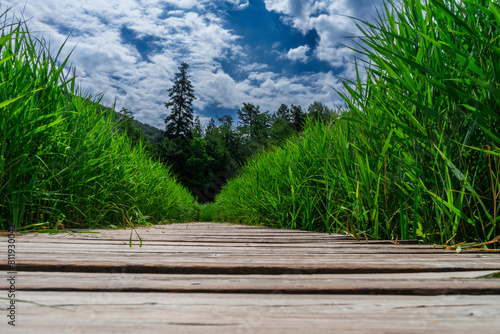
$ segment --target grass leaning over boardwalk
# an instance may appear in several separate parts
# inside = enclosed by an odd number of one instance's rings
[[[59,55],[52,57],[44,43],[30,35],[23,23],[5,24],[1,30],[0,45],[0,222],[2,230],[12,223],[18,228],[38,227],[53,228],[69,227],[92,228],[100,226],[123,226],[129,222],[140,223],[152,222],[164,219],[181,220],[189,219],[195,213],[193,198],[188,191],[177,183],[169,170],[151,160],[141,146],[132,146],[126,135],[118,133],[113,122],[114,113],[106,113],[98,103],[90,102],[91,96],[80,97],[75,86],[75,78],[64,69],[68,59],[59,59]]]
[[[290,142],[283,148],[259,156],[245,167],[241,176],[229,183],[217,199],[223,218],[252,223],[263,221],[272,226],[324,231],[341,230],[360,236],[366,235],[376,238],[418,239],[428,243],[452,244],[486,242],[500,234],[500,7],[496,0],[427,0],[421,1],[403,0],[396,5],[387,0],[376,24],[358,21],[363,33],[356,50],[370,59],[366,81],[345,82],[342,95],[348,107],[334,124],[310,126],[299,139]]]

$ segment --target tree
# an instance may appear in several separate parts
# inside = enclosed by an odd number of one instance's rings
[[[292,116],[291,112],[289,108],[286,104],[281,104],[276,113],[276,116],[285,120],[286,121],[290,122],[292,120]]]
[[[292,125],[293,129],[297,132],[302,132],[303,129],[305,124],[306,118],[306,114],[302,111],[302,107],[300,106],[296,106],[292,104],[291,107],[292,121]]]
[[[275,114],[272,120],[272,124],[270,130],[270,136],[271,144],[273,145],[282,146],[285,140],[295,133],[291,126],[291,122],[282,117]]]
[[[191,131],[192,137],[190,138],[197,137],[203,137],[204,135],[204,129],[201,123],[199,116],[196,116],[195,121],[194,119],[193,125]]]
[[[321,122],[325,122],[325,123],[333,117],[334,111],[329,108],[321,102],[316,101],[309,105],[308,110],[309,117],[313,122],[314,123]]]
[[[219,116],[218,120],[220,124],[220,127],[227,129],[232,129],[233,125],[233,120],[232,116],[228,115],[224,115],[220,117]]]
[[[205,133],[207,134],[211,133],[217,129],[217,126],[215,125],[215,121],[212,117],[209,121],[209,122],[206,128]]]
[[[218,130],[223,143],[229,152],[230,150],[233,156],[235,156],[235,152],[237,151],[239,144],[239,135],[233,131],[233,120],[232,116],[228,115],[223,116],[218,118],[219,124]]]
[[[252,128],[253,137],[263,146],[267,146],[269,139],[269,132],[272,122],[272,118],[268,111],[260,113],[256,116],[255,122]]]
[[[166,136],[169,138],[177,138],[181,137],[185,139],[191,138],[191,129],[193,125],[193,117],[194,113],[192,105],[193,100],[196,99],[192,85],[187,74],[188,64],[183,62],[179,68],[178,68],[180,72],[176,73],[173,88],[168,89],[170,101],[165,103],[166,109],[171,109],[171,113],[165,118],[166,128]]]
[[[251,152],[255,152],[260,148],[267,146],[269,139],[269,130],[271,126],[271,116],[268,111],[264,112],[260,112],[260,107],[249,103],[244,103],[244,107],[238,110],[238,114],[240,121],[239,131],[245,136]]]
[[[270,131],[271,143],[274,145],[282,145],[288,137],[290,137],[294,133],[294,129],[292,121],[293,120],[293,116],[292,112],[289,107],[285,104],[281,104],[280,106],[272,118]]]
[[[183,174],[182,182],[186,185],[197,198],[203,202],[210,200],[204,195],[204,190],[207,185],[211,183],[211,177],[209,173],[211,169],[211,166],[214,160],[207,152],[207,141],[201,137],[195,137],[190,141],[189,150],[189,157],[186,162],[186,168]]]
[[[239,118],[241,122],[241,127],[246,129],[248,130],[250,135],[252,135],[252,129],[256,122],[257,118],[257,117],[260,113],[260,107],[254,105],[250,103],[243,103],[243,108],[239,109],[237,111]]]

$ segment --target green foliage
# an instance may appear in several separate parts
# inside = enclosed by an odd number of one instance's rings
[[[491,240],[499,234],[500,120],[500,7],[495,0],[422,0],[403,0],[395,4],[387,0],[376,24],[358,21],[363,36],[356,49],[370,60],[366,81],[345,82],[342,94],[347,106],[341,118],[330,124],[310,124],[301,137],[290,141],[284,147],[259,156],[244,167],[242,174],[227,185],[217,199],[223,218],[253,223],[263,222],[275,226],[325,231],[347,231],[357,236],[364,234],[377,238],[417,239],[430,243],[453,243],[464,240],[474,242]]]
[[[301,106],[296,106],[292,104],[290,110],[292,118],[292,128],[293,128],[295,132],[299,133],[303,131],[306,119],[306,115],[303,111]]]
[[[259,134],[259,130],[262,130],[264,120],[259,106],[256,106],[250,103],[244,103],[242,108],[237,111],[240,122],[239,126],[242,133],[253,138],[257,138]]]
[[[290,121],[285,118],[281,117],[276,117],[273,121],[270,130],[270,136],[271,144],[277,146],[281,145],[289,138],[295,133],[292,128]]]
[[[308,117],[314,122],[312,123],[323,122],[327,122],[331,120],[335,115],[334,111],[322,103],[317,101],[314,101],[308,108]]]
[[[207,154],[207,141],[201,137],[194,137],[190,142],[190,155],[186,162],[186,184],[189,189],[203,189],[204,186],[211,181],[209,174],[210,168],[214,160],[212,157]]]
[[[1,29],[0,41],[0,225],[4,230],[12,222],[17,228],[30,226],[91,228],[102,226],[152,222],[164,219],[186,220],[194,214],[193,198],[186,189],[177,184],[168,170],[148,157],[140,139],[134,146],[126,133],[117,131],[114,122],[114,114],[91,101],[91,96],[80,97],[75,86],[75,78],[64,68],[69,59],[59,59],[59,53],[53,58],[44,43],[33,38],[21,22]]]
[[[218,204],[214,203],[204,203],[206,204],[201,204],[199,208],[199,214],[198,221],[201,222],[215,222],[219,221],[219,211]]]
[[[276,117],[281,119],[287,122],[292,122],[293,117],[290,109],[286,104],[281,104],[276,113]]]

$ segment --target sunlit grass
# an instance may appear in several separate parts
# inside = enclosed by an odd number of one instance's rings
[[[44,42],[31,36],[23,23],[4,24],[0,37],[0,226],[5,230],[10,223],[19,228],[63,228],[80,227],[91,228],[102,226],[152,223],[163,219],[186,220],[194,214],[193,198],[187,190],[176,183],[171,172],[150,159],[141,145],[132,145],[126,135],[118,133],[113,122],[114,113],[110,113],[99,105],[99,98],[94,103],[91,96],[80,97],[72,70],[64,70],[68,60],[51,55]]]
[[[345,90],[340,92],[347,106],[335,123],[309,126],[300,138],[268,154],[262,154],[245,167],[241,176],[229,182],[217,199],[223,218],[249,223],[264,223],[278,227],[325,231],[343,231],[358,237],[417,239],[428,243],[453,244],[464,241],[479,242],[491,240],[500,234],[499,219],[500,207],[500,7],[497,1],[402,0],[396,7],[387,0],[375,24],[357,21],[363,33],[356,49],[371,61],[367,66],[367,81],[345,82]]]

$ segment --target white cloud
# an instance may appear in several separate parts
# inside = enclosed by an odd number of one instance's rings
[[[226,108],[233,108],[238,104],[237,97],[239,95],[236,89],[236,82],[219,68],[216,72],[204,71],[200,72],[196,83],[195,83],[198,89],[200,98],[198,102],[200,107],[204,107],[203,102],[205,105],[212,104],[219,106],[217,107]]]
[[[300,46],[296,48],[290,49],[286,55],[286,58],[291,59],[289,60],[296,61],[307,62],[308,58],[309,57],[305,54],[310,51],[310,47],[307,45],[303,45],[305,46]]]
[[[200,89],[206,86],[198,78],[206,77],[206,72],[211,73],[220,89],[231,90],[218,69],[216,58],[226,57],[228,48],[236,58],[241,49],[236,42],[239,37],[223,27],[222,19],[209,11],[203,11],[204,6],[211,5],[213,1],[183,0],[148,0],[144,1],[132,0],[89,0],[80,2],[67,0],[27,0],[23,15],[31,19],[29,23],[31,32],[37,32],[50,42],[52,47],[61,45],[71,32],[63,54],[67,55],[74,48],[69,62],[77,68],[78,81],[84,92],[91,91],[95,94],[106,91],[105,100],[110,105],[116,98],[117,108],[126,107],[132,110],[138,119],[159,127],[164,127],[162,119],[168,111],[163,107],[163,102],[168,99],[165,92],[172,84],[171,80],[181,61],[187,61],[191,66],[189,70],[194,82]],[[145,60],[134,46],[134,40],[124,40],[121,32],[123,28],[128,28],[137,40],[146,37],[150,38],[158,49],[158,54],[148,54]],[[196,102],[200,110],[218,96],[210,90],[199,92],[201,96]],[[225,0],[231,5],[241,9],[248,5],[248,1],[236,0]],[[5,6],[14,6],[18,0],[6,0]],[[25,7],[17,6],[17,17],[21,16],[20,10]],[[205,101],[201,98],[206,96],[211,99]],[[167,11],[165,5],[171,5]],[[175,15],[169,15],[172,10]]]
[[[225,0],[228,2],[234,5],[235,7],[236,8],[240,10],[243,9],[247,8],[250,5],[249,0]]]
[[[374,13],[374,9],[380,0],[325,0],[321,1],[309,0],[264,0],[266,7],[269,11],[273,11],[282,15],[282,21],[297,29],[305,34],[310,31],[315,30],[319,36],[319,42],[313,53],[317,59],[328,62],[331,65],[337,67],[345,67],[344,72],[344,76],[349,77],[354,77],[354,68],[351,64],[354,60],[355,53],[340,44],[352,45],[351,41],[345,38],[354,34],[358,34],[358,30],[354,21],[347,16],[370,20],[369,14]],[[286,56],[290,57],[299,56],[293,53]]]
[[[338,104],[340,100],[339,96],[335,93],[334,88],[341,89],[341,83],[339,79],[333,76],[332,72],[314,74],[308,73],[291,77],[287,77],[277,73],[271,72],[264,72],[250,74],[248,79],[236,84],[236,89],[239,95],[237,101],[256,104],[260,106],[261,110],[276,111],[282,103],[299,105],[306,107],[314,101],[322,101],[327,104]]]
[[[31,31],[44,36],[54,49],[61,45],[71,33],[62,56],[67,55],[74,48],[69,62],[77,68],[78,81],[84,92],[89,91],[95,94],[106,92],[104,103],[111,104],[116,100],[117,110],[125,107],[133,111],[136,119],[164,129],[163,120],[168,111],[162,103],[168,100],[167,91],[180,63],[185,60],[190,66],[189,71],[197,96],[193,106],[202,113],[208,107],[235,109],[248,102],[260,105],[262,110],[274,111],[283,103],[306,106],[315,100],[336,102],[338,98],[330,86],[339,86],[339,80],[330,73],[305,74],[290,77],[282,73],[272,72],[268,64],[246,60],[244,50],[240,45],[240,37],[225,27],[223,17],[210,10],[214,5],[214,1],[223,2],[236,9],[244,9],[250,5],[248,0],[90,0],[83,1],[64,0],[26,0],[26,4],[16,6],[17,17],[25,7],[24,17],[29,19]],[[286,22],[304,32],[316,29],[320,37],[320,44],[313,51],[306,45],[289,50],[285,56],[293,61],[306,62],[311,56],[327,61],[336,66],[344,65],[350,56],[345,50],[337,47],[336,41],[339,34],[339,27],[350,28],[349,20],[330,14],[348,7],[348,0],[332,1],[319,1],[265,0],[267,8],[281,14]],[[237,64],[238,72],[243,78],[236,80],[224,72],[220,59]],[[157,53],[148,53],[145,58],[135,44],[150,42]],[[2,8],[16,5],[18,0],[2,0]],[[126,41],[123,33],[125,27],[131,34]],[[276,41],[272,48],[277,48],[281,45]],[[202,121],[208,121],[207,117],[201,116]]]
[[[243,64],[238,67],[238,70],[241,72],[247,73],[264,70],[269,69],[269,65],[268,64],[260,63],[252,63],[250,64]]]

